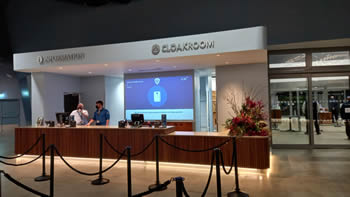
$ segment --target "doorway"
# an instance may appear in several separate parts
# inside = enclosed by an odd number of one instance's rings
[[[71,113],[72,111],[77,109],[77,105],[79,104],[80,98],[78,93],[65,93],[64,98],[64,112]]]
[[[307,110],[306,106],[308,102],[308,80],[305,76],[300,78],[282,78],[270,79],[270,93],[271,115],[271,122],[272,140],[273,144],[302,144],[306,145],[309,144],[309,139],[307,135],[305,135],[308,118],[306,111]]]
[[[350,148],[350,141],[346,133],[344,118],[341,116],[342,106],[347,102],[350,95],[350,47],[335,47],[333,48],[321,48],[299,49],[269,51],[270,118],[272,135],[272,147],[277,148]]]
[[[300,147],[350,147],[350,140],[346,133],[345,122],[341,114],[341,109],[344,103],[350,102],[350,75],[338,73],[340,74],[310,74],[303,77],[292,77],[279,77],[270,79],[270,114],[272,137],[272,144],[278,147],[281,145],[305,145]]]
[[[341,114],[341,109],[344,103],[348,102],[347,98],[350,96],[349,87],[349,76],[336,76],[312,76],[312,95],[313,103],[311,107],[313,114],[313,125],[314,123],[313,132],[314,133],[313,138],[314,144],[325,145],[350,145],[350,140],[346,134],[345,121]]]

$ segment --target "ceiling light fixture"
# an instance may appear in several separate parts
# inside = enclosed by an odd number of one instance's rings
[[[62,70],[64,68],[60,66],[59,69]]]
[[[92,72],[88,72],[88,74],[92,74]]]
[[[218,54],[216,56],[218,57],[222,55]]]
[[[133,71],[131,70],[133,69],[128,69],[129,72]]]
[[[110,66],[108,64],[104,64],[105,67]]]
[[[160,62],[160,60],[156,60],[156,62]]]
[[[229,64],[228,60],[227,62],[226,60],[225,64]]]

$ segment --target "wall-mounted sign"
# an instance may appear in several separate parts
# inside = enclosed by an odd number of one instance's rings
[[[60,63],[64,62],[79,61],[84,59],[85,58],[85,54],[83,53],[74,53],[70,54],[57,55],[51,56],[38,56],[37,60],[39,64],[45,64]]]
[[[216,42],[212,41],[202,41],[198,42],[194,41],[196,42],[188,42],[176,44],[177,43],[169,44],[165,44],[161,46],[157,45],[159,44],[154,44],[152,47],[152,54],[154,55],[158,55],[160,52],[165,53],[171,53],[188,51],[192,51],[208,49],[212,49],[215,47],[214,43]]]

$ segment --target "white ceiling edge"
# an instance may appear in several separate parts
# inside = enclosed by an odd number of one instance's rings
[[[88,65],[114,64],[127,65],[134,62],[144,62],[149,65],[149,61],[159,60],[165,62],[169,59],[179,58],[182,59],[188,59],[188,57],[209,56],[217,54],[226,54],[245,51],[253,51],[266,50],[267,45],[266,44],[266,28],[261,26],[249,28],[202,34],[169,38],[142,41],[116,44],[93,46],[54,50],[34,52],[14,54],[14,70],[22,72],[44,72],[48,69],[62,67]],[[169,53],[163,53],[162,51],[156,55],[152,54],[152,47],[158,45],[162,48],[163,45],[180,44],[191,42],[203,42],[214,41],[214,48],[208,48],[197,50],[181,51]],[[42,58],[63,55],[67,54],[84,54],[84,58],[78,60],[43,63],[38,60]],[[225,64],[225,62],[218,62],[218,64]],[[123,69],[128,66],[121,66]],[[183,63],[188,65],[188,62]],[[216,65],[216,61],[215,64],[210,65]]]
[[[314,41],[300,42],[283,44],[275,45],[268,45],[267,49],[270,50],[285,50],[298,49],[317,48],[321,48],[340,47],[349,47],[350,45],[350,38],[343,38],[341,39],[324,40]]]
[[[267,65],[267,50],[252,50],[250,51],[244,51],[227,53],[203,55],[198,55],[183,57],[166,58],[153,60],[134,61],[124,62],[114,62],[98,64],[62,65],[64,66],[50,66],[31,69],[23,69],[22,72],[44,72],[76,76],[112,76],[120,77],[124,74],[131,73],[160,72],[186,70],[208,68],[214,68],[220,66],[258,64],[263,64]]]

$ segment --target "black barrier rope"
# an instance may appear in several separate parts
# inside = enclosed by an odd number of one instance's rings
[[[32,163],[39,159],[41,156],[42,158],[42,154],[39,155],[39,156],[32,160],[28,162],[19,164],[14,164],[5,162],[0,160],[0,163],[7,165],[16,167],[21,166],[27,165]]]
[[[36,195],[43,197],[49,197],[49,195],[42,193],[26,185],[25,185],[22,183],[16,180],[8,174],[3,171],[0,171],[0,175],[2,172],[5,178],[6,178],[13,183],[18,186]]]
[[[179,147],[175,145],[171,144],[164,139],[162,138],[164,137],[159,136],[159,137],[161,140],[162,141],[169,146],[170,146],[174,148],[182,151],[191,152],[205,152],[210,151],[216,148],[219,148],[224,145],[232,139],[230,138],[219,144],[213,147],[205,149],[197,150],[191,150]]]
[[[233,169],[235,157],[234,155],[235,151],[235,145],[233,141],[232,142],[232,154],[230,168],[228,171],[226,170],[224,160],[222,151],[220,151],[220,155],[221,159],[222,167],[225,174],[229,175]]]
[[[209,175],[207,182],[207,183],[203,192],[201,196],[202,197],[204,197],[206,194],[209,187],[212,175],[213,168],[215,156],[215,152],[213,150],[212,154],[211,165]]]
[[[157,187],[151,189],[150,187],[149,190],[138,194],[131,196],[134,197],[140,197],[151,194],[152,193],[158,191],[162,188],[166,187],[171,183],[173,179],[170,179],[166,181],[162,184],[157,185]]]
[[[140,155],[144,153],[154,142],[155,141],[155,137],[153,137],[150,143],[148,145],[147,144],[143,150],[137,153],[133,154],[131,154],[131,157],[135,157]]]
[[[117,160],[110,166],[101,172],[104,173],[108,171],[116,165],[120,160],[123,156],[125,156],[126,149],[124,149],[124,150]]]
[[[0,170],[0,197],[2,197],[2,176],[3,170]]]
[[[0,159],[16,159],[23,156],[27,154],[31,151],[32,151],[33,148],[37,145],[38,145],[38,144],[42,138],[42,136],[40,136],[36,141],[28,150],[21,154],[16,156],[8,157],[4,156],[0,156]]]
[[[150,143],[145,146],[142,151],[139,152],[134,154],[131,154],[131,157],[135,157],[140,155],[146,151],[153,143],[154,142],[156,137],[153,137]],[[109,141],[105,135],[104,138],[106,142],[110,147],[113,151],[119,154],[123,154],[115,148]]]
[[[19,164],[14,164],[5,162],[0,160],[0,163],[7,165],[16,167],[21,166],[27,165],[32,163],[39,159],[39,158],[43,156],[44,153],[41,153],[41,154],[32,160],[25,163]],[[45,154],[49,149],[48,147],[45,151]]]
[[[181,189],[183,189],[183,193],[185,196],[186,197],[190,197],[185,187],[183,181],[182,184],[183,188]]]
[[[104,138],[106,142],[113,151],[120,155],[123,154],[117,150],[109,141],[105,135]]]
[[[54,147],[57,154],[64,163],[72,170],[78,173],[79,174],[85,175],[88,176],[95,176],[99,174],[100,172],[92,173],[83,172],[75,168],[66,161],[62,155],[58,150],[56,147]],[[125,154],[125,151],[127,150],[124,150],[117,160],[110,166],[104,170],[102,172],[103,173],[107,172],[109,170],[115,166]]]

